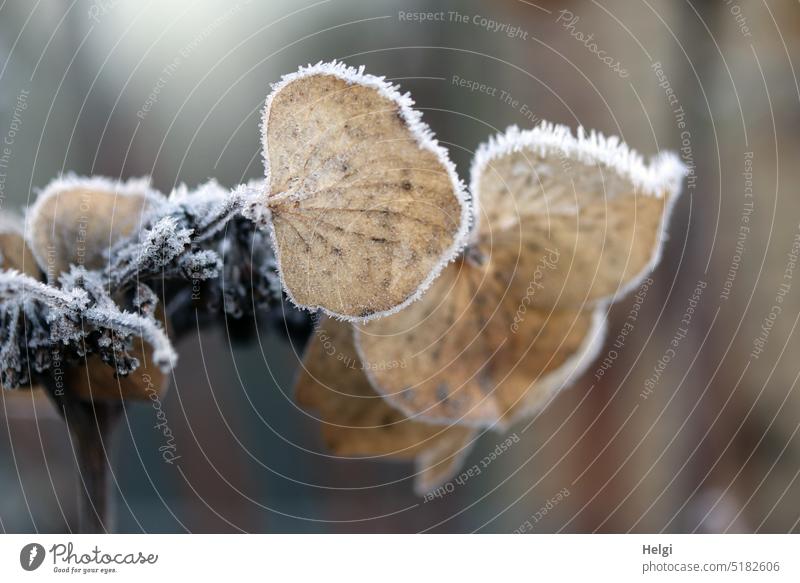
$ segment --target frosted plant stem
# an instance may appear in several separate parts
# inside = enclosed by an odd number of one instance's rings
[[[86,534],[111,533],[114,529],[114,516],[109,478],[110,446],[112,437],[122,413],[122,402],[99,401],[95,403],[80,400],[68,392],[54,390],[53,383],[47,382],[47,392],[64,419],[72,438],[72,444],[78,468],[78,518],[77,533]]]
[[[76,419],[77,423],[73,423],[67,417],[67,423],[73,436],[78,460],[79,479],[78,532],[82,534],[90,534],[114,532],[114,515],[109,477],[110,450],[110,440],[120,417],[122,406],[119,402],[100,402],[92,403],[80,402],[76,405],[83,409],[85,414]]]

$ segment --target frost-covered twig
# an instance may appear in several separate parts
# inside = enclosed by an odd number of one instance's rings
[[[177,188],[168,201],[153,212],[138,238],[122,241],[109,250],[109,261],[106,276],[111,290],[121,289],[133,282],[156,275],[166,278],[182,278],[202,281],[217,277],[221,268],[221,260],[213,242],[230,220],[240,212],[246,200],[246,192],[240,189],[230,192],[212,181],[191,192],[184,186]]]
[[[3,384],[9,388],[30,382],[30,372],[41,374],[50,369],[53,363],[66,359],[82,358],[88,353],[97,353],[108,363],[119,363],[118,372],[125,375],[139,364],[127,354],[126,347],[130,346],[134,337],[141,337],[152,346],[154,362],[164,370],[170,370],[178,359],[171,342],[152,314],[138,314],[121,309],[105,292],[98,274],[76,267],[62,277],[62,288],[44,284],[31,277],[12,270],[0,272],[0,318],[3,324],[0,334],[0,360]]]
[[[161,272],[190,247],[192,230],[178,227],[178,219],[172,216],[165,216],[158,219],[150,228],[143,231],[140,241],[127,242],[113,249],[106,275],[111,289],[116,290],[139,278],[156,274]]]
[[[29,276],[12,269],[0,271],[0,292],[3,302],[12,300],[16,301],[37,300],[56,308],[79,310],[85,309],[89,302],[88,294],[82,289],[63,290],[43,283]]]

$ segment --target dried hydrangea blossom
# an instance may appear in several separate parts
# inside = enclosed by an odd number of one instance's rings
[[[73,282],[76,277],[93,282],[97,306],[115,310],[118,304],[124,305],[124,292],[118,291],[114,301],[108,295],[110,286],[101,278],[78,269],[69,272],[71,265],[79,266],[85,270],[98,270],[108,266],[107,251],[112,245],[137,233],[149,213],[164,202],[164,196],[152,189],[146,177],[122,182],[100,177],[87,178],[69,175],[53,181],[41,192],[27,214],[27,235],[40,267],[51,283],[60,282],[64,288],[64,277]],[[85,366],[66,366],[65,381],[75,395],[86,400],[111,399],[147,399],[152,392],[158,393],[164,390],[167,379],[166,372],[152,364],[154,349],[139,336],[127,337],[109,329],[103,336],[103,341],[110,350],[88,355]],[[159,310],[159,321],[163,327],[163,310]]]
[[[641,280],[657,261],[670,208],[679,192],[683,168],[673,155],[663,154],[649,165],[617,139],[579,132],[576,138],[566,128],[545,124],[526,132],[514,128],[482,145],[476,153],[471,182],[479,216],[465,258],[450,266],[423,300],[400,314],[357,327],[356,340],[362,361],[368,364],[404,359],[409,366],[400,373],[369,366],[366,372],[375,389],[406,415],[431,421],[502,427],[540,409],[556,390],[578,376],[594,358],[604,338],[605,306]]]
[[[97,441],[112,424],[120,398],[142,398],[163,388],[165,377],[149,375],[150,363],[167,373],[177,357],[165,329],[177,335],[222,318],[279,322],[291,334],[293,312],[282,310],[283,291],[294,304],[353,322],[356,328],[329,319],[317,330],[333,337],[336,360],[315,341],[309,348],[297,391],[301,404],[321,410],[326,441],[335,453],[415,460],[415,489],[423,494],[455,473],[481,427],[502,427],[536,411],[592,361],[605,335],[605,306],[637,284],[657,263],[670,210],[678,194],[684,168],[671,154],[647,163],[618,140],[545,123],[528,132],[512,128],[478,148],[471,169],[471,202],[444,149],[438,145],[409,98],[384,80],[334,62],[311,65],[281,79],[267,100],[261,127],[267,180],[242,185],[231,192],[211,181],[194,190],[181,185],[165,198],[142,179],[121,182],[100,178],[64,177],[48,186],[28,213],[26,242],[0,228],[0,380],[7,389],[41,380],[51,390],[53,370],[66,364],[74,376],[84,362],[83,377],[69,377],[69,397],[58,401],[89,465],[97,466]],[[105,405],[104,426],[90,431],[86,408]],[[88,498],[104,501],[99,479]],[[297,328],[307,327],[310,317],[303,316]]]
[[[128,350],[134,336],[143,338],[152,348],[152,359],[156,366],[168,371],[174,364],[177,357],[170,342],[159,325],[149,317],[119,309],[113,301],[102,301],[107,297],[92,273],[76,267],[64,279],[62,287],[57,288],[43,283],[27,275],[11,270],[0,271],[0,316],[4,320],[0,340],[0,362],[4,388],[12,388],[30,382],[31,373],[42,374],[51,369],[53,363],[72,362],[84,358],[89,354],[98,354],[106,362],[119,363],[120,374],[125,374],[138,365]]]
[[[470,217],[467,195],[444,148],[439,146],[408,94],[401,94],[396,87],[380,78],[335,62],[305,67],[276,83],[267,101],[263,118],[263,150],[267,179],[260,205],[251,208],[248,216],[266,223],[272,236],[285,291],[294,304],[314,310],[318,308],[335,317],[353,321],[364,321],[396,312],[419,297],[464,244]]]

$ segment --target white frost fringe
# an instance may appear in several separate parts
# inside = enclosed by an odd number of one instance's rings
[[[171,203],[193,204],[216,203],[221,201],[230,194],[230,190],[222,186],[213,178],[192,188],[183,182],[174,187],[168,196],[167,201]]]
[[[354,317],[336,313],[321,306],[307,306],[297,303],[281,276],[281,282],[287,296],[294,305],[310,311],[320,310],[336,319],[360,323],[394,314],[420,298],[447,265],[457,257],[465,246],[474,214],[472,209],[469,192],[459,177],[446,149],[439,144],[430,128],[422,119],[422,114],[413,108],[414,102],[409,92],[400,93],[399,86],[386,81],[385,77],[366,74],[364,65],[356,68],[337,61],[321,62],[303,67],[296,72],[283,76],[279,82],[272,85],[272,91],[267,98],[261,125],[262,151],[266,179],[261,210],[251,205],[244,215],[257,222],[264,223],[268,226],[274,250],[279,274],[281,273],[281,259],[267,202],[270,196],[270,169],[267,139],[269,118],[273,100],[280,91],[294,81],[316,75],[326,75],[336,77],[350,84],[355,84],[375,89],[383,97],[396,104],[403,119],[419,147],[434,154],[445,169],[449,177],[461,209],[460,225],[452,244],[438,263],[413,293],[401,303],[388,310],[365,317]]]
[[[591,166],[602,165],[629,181],[644,194],[658,197],[678,195],[682,181],[688,170],[673,152],[662,152],[646,164],[642,156],[615,136],[606,136],[593,130],[588,135],[582,126],[577,128],[577,136],[573,135],[569,127],[544,121],[533,129],[521,130],[516,126],[511,126],[503,133],[497,134],[479,146],[475,153],[471,168],[470,190],[476,207],[480,199],[479,181],[486,168],[494,161],[504,156],[527,149],[542,157],[556,156]]]

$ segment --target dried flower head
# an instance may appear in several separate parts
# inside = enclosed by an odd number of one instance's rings
[[[50,292],[51,296],[64,291],[70,292],[83,303],[63,306],[40,300],[28,306],[30,324],[41,322],[42,328],[27,326],[40,335],[39,373],[51,367],[65,370],[64,377],[72,392],[82,399],[143,399],[162,390],[166,383],[166,374],[161,369],[174,359],[174,352],[160,325],[155,322],[155,315],[163,315],[151,290],[145,286],[137,289],[130,312],[118,307],[128,305],[130,294],[121,289],[114,292],[108,280],[95,271],[106,267],[111,260],[108,251],[115,243],[136,235],[150,212],[165,201],[162,196],[150,188],[148,179],[141,179],[119,182],[104,178],[83,178],[71,175],[52,181],[41,193],[27,214],[26,229],[31,251],[46,278],[54,287]],[[85,360],[85,366],[76,366],[75,361]],[[38,289],[46,289],[42,283]]]
[[[24,385],[36,376],[47,382],[56,370],[72,396],[87,400],[148,399],[163,391],[176,355],[165,332],[175,318],[181,331],[187,328],[187,315],[202,305],[204,322],[214,321],[219,313],[238,318],[256,309],[268,312],[281,290],[266,236],[238,214],[252,197],[252,185],[244,185],[232,192],[211,181],[193,190],[179,185],[168,198],[150,188],[147,178],[118,182],[101,177],[83,178],[71,175],[54,181],[45,188],[27,214],[27,243],[4,222],[0,240],[5,270],[0,273],[0,317],[4,318],[0,339],[0,369],[5,388]],[[192,322],[192,330],[202,321]]]
[[[538,411],[556,391],[570,384],[593,359],[605,336],[605,307],[637,284],[658,262],[667,220],[686,170],[672,154],[661,155],[649,164],[617,139],[544,123],[528,132],[513,127],[478,148],[471,168],[471,200],[449,159],[406,95],[381,78],[333,61],[303,68],[276,83],[263,111],[262,142],[267,179],[226,190],[213,180],[193,190],[181,185],[165,198],[145,180],[61,177],[45,188],[27,214],[25,240],[6,219],[0,220],[0,382],[7,389],[42,381],[50,389],[56,371],[65,367],[70,396],[89,401],[148,398],[162,391],[177,357],[166,331],[183,331],[221,316],[252,320],[282,303],[282,290],[298,307],[327,312],[308,348],[296,390],[299,403],[320,410],[326,444],[336,454],[415,460],[415,489],[422,494],[448,479],[459,467],[481,427],[501,427]],[[282,327],[303,329],[311,317],[295,322],[282,310]]]
[[[0,269],[18,272],[34,278],[38,278],[39,271],[36,261],[25,240],[19,227],[21,221],[16,217],[7,213],[0,213]],[[18,376],[22,386],[29,386],[29,376],[21,370],[21,358],[16,354],[21,350],[19,330],[14,324],[23,320],[24,316],[24,306],[17,305],[9,310],[0,305],[1,326],[0,331],[0,360],[6,359],[18,362],[18,370],[10,377]],[[9,375],[0,375],[4,389],[9,379]]]

